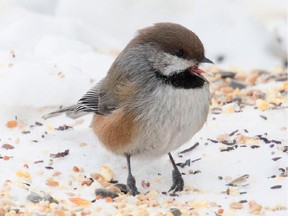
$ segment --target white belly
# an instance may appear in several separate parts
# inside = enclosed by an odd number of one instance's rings
[[[209,108],[210,100],[209,86],[207,85],[200,89],[176,89],[168,85],[158,89],[154,93],[151,100],[145,106],[141,112],[143,114],[138,118],[141,125],[138,138],[133,141],[132,145],[127,146],[126,153],[135,154],[161,155],[169,152],[177,148],[190,140],[197,131],[201,129],[207,118]]]

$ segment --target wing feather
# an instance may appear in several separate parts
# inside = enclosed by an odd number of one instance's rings
[[[89,90],[77,103],[77,104],[67,107],[61,108],[60,109],[43,116],[44,119],[46,119],[60,115],[63,113],[66,113],[66,116],[71,117],[69,118],[75,119],[92,112],[95,113],[102,115],[106,115],[110,113],[114,110],[116,109],[115,100],[114,102],[113,98],[108,96],[108,93],[101,88],[101,85],[98,84]]]
[[[99,89],[94,87],[88,91],[77,103],[77,105],[74,111],[77,112],[93,112],[98,113],[99,95]]]

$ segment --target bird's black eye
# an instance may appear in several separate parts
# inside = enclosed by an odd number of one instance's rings
[[[177,49],[175,53],[176,56],[180,58],[184,58],[185,56],[185,52],[181,49]]]

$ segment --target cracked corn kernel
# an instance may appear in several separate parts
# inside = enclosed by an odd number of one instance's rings
[[[224,213],[224,209],[218,209],[217,214],[223,214]]]
[[[9,160],[11,158],[9,156],[5,155],[4,157],[3,155],[3,160]]]
[[[79,172],[80,171],[78,167],[77,166],[73,166],[73,171],[75,172]]]
[[[99,170],[99,174],[103,176],[101,177],[103,177],[105,181],[110,182],[113,178],[113,173],[111,169],[107,166],[103,165],[104,166],[101,166]]]
[[[57,181],[51,180],[47,180],[46,185],[50,186],[51,187],[55,187],[59,186],[59,182]]]
[[[249,201],[248,206],[249,204],[249,212],[253,214],[260,214],[261,210],[262,210],[262,206],[255,201],[254,200],[250,200],[252,201]]]
[[[6,127],[9,128],[14,128],[18,125],[17,121],[13,120],[10,120],[12,121],[8,121],[6,124]]]
[[[17,171],[16,173],[17,177],[24,178],[30,178],[30,174],[26,172],[21,171]]]
[[[239,202],[234,202],[230,203],[230,208],[233,209],[242,209],[243,208],[243,204]]]
[[[105,198],[106,203],[110,203],[114,200],[110,197],[106,197],[108,198]]]
[[[283,87],[284,85],[284,90],[287,91],[288,91],[288,81],[284,82]]]
[[[261,99],[257,99],[259,100],[256,100],[256,106],[259,110],[264,111],[268,109],[269,107],[269,103],[266,101]]]
[[[87,200],[77,197],[73,198],[69,198],[70,201],[78,206],[90,206],[91,204],[91,202]]]
[[[57,216],[65,216],[65,212],[62,210],[58,210],[56,211],[55,211],[54,215]]]

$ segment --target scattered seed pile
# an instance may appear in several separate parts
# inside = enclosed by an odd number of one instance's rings
[[[287,71],[283,69],[278,69],[272,72],[264,71],[257,71],[257,70],[249,72],[239,71],[234,72],[220,71],[217,69],[213,69],[215,76],[211,81],[212,103],[212,113],[215,114],[223,112],[226,113],[239,112],[247,106],[252,106],[256,109],[263,111],[270,109],[282,109],[287,108],[287,98],[288,84],[287,80],[288,76]],[[269,83],[275,83],[274,87],[265,88],[265,84]],[[264,114],[262,118],[265,118]]]
[[[18,167],[13,176],[1,173],[5,180],[0,183],[0,216],[9,215],[54,215],[58,216],[93,215],[122,215],[143,216],[147,215],[168,216],[188,215],[193,216],[204,215],[263,215],[267,213],[284,216],[287,212],[287,207],[281,202],[276,202],[270,205],[258,201],[258,195],[253,200],[249,195],[252,185],[257,184],[256,180],[251,180],[252,173],[248,173],[238,176],[222,176],[220,172],[216,179],[223,190],[211,193],[202,188],[193,187],[193,180],[187,184],[184,192],[173,194],[163,190],[157,190],[153,188],[153,182],[146,180],[137,181],[140,191],[147,191],[134,197],[130,196],[125,184],[121,184],[109,166],[103,165],[91,172],[87,172],[85,168],[72,164],[64,170],[55,169],[58,162],[66,160],[70,157],[77,157],[76,152],[72,154],[68,146],[64,151],[56,152],[45,152],[45,158],[29,162],[29,155],[26,156],[28,162],[18,161],[13,152],[22,145],[39,145],[52,133],[56,136],[60,133],[77,129],[78,125],[83,124],[81,119],[70,125],[62,124],[54,127],[41,120],[37,121],[32,124],[20,120],[21,115],[6,122],[2,122],[9,137],[0,137],[0,167]],[[209,78],[212,95],[211,114],[208,121],[216,121],[220,115],[234,115],[256,109],[258,114],[252,117],[269,121],[268,112],[274,112],[285,111],[287,119],[287,108],[288,104],[287,95],[288,89],[287,72],[283,69],[277,69],[273,71],[258,71],[242,72],[238,70],[222,71],[216,67],[210,70],[216,75]],[[259,134],[253,134],[246,128],[240,128],[226,133],[219,133],[215,136],[209,136],[208,131],[206,137],[178,152],[177,164],[180,168],[186,182],[188,178],[193,178],[208,170],[194,169],[194,165],[205,163],[207,156],[193,158],[193,151],[209,146],[213,146],[215,152],[223,155],[240,153],[244,148],[246,152],[265,150],[269,149],[272,153],[265,159],[275,163],[275,169],[273,175],[264,177],[272,184],[263,186],[267,190],[278,192],[287,190],[288,167],[279,162],[287,161],[288,146],[287,138],[270,136],[269,131]],[[22,200],[17,198],[17,191],[24,191],[25,196]],[[279,125],[279,132],[287,132],[287,126]],[[80,143],[78,148],[85,148],[88,144]],[[47,176],[45,182],[39,182],[40,177]],[[215,195],[221,199],[214,199]],[[23,143],[22,140],[30,140]],[[161,172],[159,176],[161,183]]]

